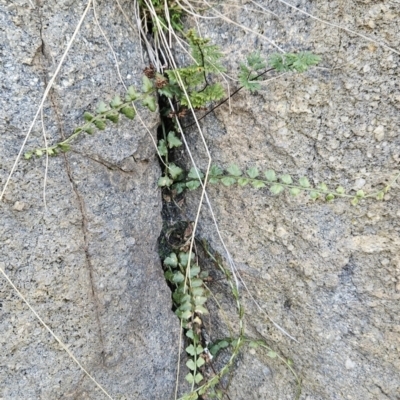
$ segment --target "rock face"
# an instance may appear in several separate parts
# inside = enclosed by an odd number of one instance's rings
[[[42,197],[46,163],[44,158],[20,161],[1,202],[0,233],[0,266],[44,321],[69,348],[83,366],[114,399],[172,399],[175,385],[179,323],[171,309],[171,294],[164,280],[157,252],[157,238],[161,230],[161,201],[157,186],[159,171],[152,140],[139,121],[133,124],[125,121],[104,131],[76,140],[73,152],[49,159],[46,189],[46,208]],[[0,182],[3,187],[49,81],[84,10],[83,2],[0,1],[0,79],[2,86],[0,97]],[[79,368],[42,325],[1,274],[0,281],[0,397],[5,400],[26,399],[96,399],[107,398]],[[100,100],[110,100],[114,94],[125,93],[119,81],[113,56],[99,28],[91,10],[70,50],[24,150],[44,146],[42,120],[49,144],[54,144],[81,124],[84,110],[93,110]],[[123,78],[128,84],[140,84],[144,66],[137,33],[130,28],[115,2],[97,2],[97,18],[113,46]],[[158,122],[157,115],[140,108],[140,113],[153,136]],[[120,1],[127,15],[133,20],[132,2]]]
[[[246,324],[247,334],[254,338],[263,338],[280,354],[293,360],[295,369],[303,380],[302,399],[400,399],[399,326],[400,298],[400,221],[398,184],[381,203],[373,199],[363,201],[355,208],[346,200],[338,199],[331,203],[314,202],[301,195],[295,198],[286,193],[275,197],[266,189],[259,189],[218,186],[209,186],[208,193],[225,242],[250,292],[273,320],[297,339],[297,343],[278,330],[257,309],[242,286],[242,292],[247,313]],[[376,43],[312,19],[280,3],[264,1],[262,5],[272,13],[254,13],[251,9],[261,11],[254,2],[235,2],[220,9],[226,16],[269,38],[286,51],[311,50],[322,57],[321,65],[304,74],[288,74],[266,84],[254,95],[241,91],[231,99],[232,114],[226,104],[202,121],[202,129],[215,164],[225,167],[234,162],[244,169],[255,166],[264,171],[269,168],[297,177],[306,176],[315,184],[323,182],[334,188],[341,185],[348,189],[372,191],[395,176],[399,169],[400,139],[399,55]],[[323,20],[342,25],[400,51],[400,37],[395,21],[400,20],[399,5],[362,1],[352,2],[323,0],[318,2],[298,1],[293,4]],[[295,385],[288,368],[257,350],[253,356],[246,355],[238,362],[228,394],[235,400],[294,398]],[[277,50],[262,39],[226,22],[199,19],[202,34],[221,46],[227,57],[228,73],[236,76],[239,64],[252,49],[267,55]],[[218,252],[224,253],[208,210],[205,204],[199,220],[199,235],[209,241]],[[204,168],[206,159],[199,133],[194,130],[187,136],[196,161]],[[199,198],[197,194],[190,194],[186,212],[194,218]]]
[[[171,294],[164,280],[157,252],[157,238],[161,230],[161,201],[156,182],[160,174],[151,136],[137,118],[133,124],[127,121],[76,140],[73,151],[50,159],[20,160],[0,204],[0,267],[40,316],[113,399],[174,399],[180,325],[171,310]],[[348,200],[337,199],[331,203],[309,201],[308,196],[271,195],[269,190],[218,186],[209,186],[208,193],[224,240],[250,293],[240,286],[246,313],[246,336],[256,339],[263,338],[277,353],[294,361],[294,368],[302,380],[302,399],[391,400],[400,398],[399,316],[400,310],[400,214],[398,185],[380,202],[369,199],[352,208]],[[236,76],[239,64],[252,49],[267,55],[276,50],[267,38],[286,51],[311,50],[322,57],[321,65],[304,74],[287,74],[265,84],[255,95],[241,91],[231,99],[232,113],[226,104],[201,121],[203,132],[215,163],[225,167],[234,162],[244,169],[255,166],[264,171],[269,168],[297,177],[306,176],[312,183],[368,192],[381,187],[397,174],[400,160],[399,117],[400,100],[399,55],[376,42],[400,49],[398,25],[400,10],[395,2],[298,0],[295,5],[320,19],[345,26],[377,41],[371,41],[304,15],[278,1],[255,2],[232,0],[220,10],[229,18],[257,32],[253,34],[225,21],[210,19],[197,21],[203,35],[220,45],[225,54],[228,73]],[[86,5],[76,1],[0,0],[0,183],[3,188],[48,83],[52,77]],[[139,85],[144,66],[137,32],[130,27],[135,17],[132,0],[96,2],[81,27],[26,144],[26,150],[44,146],[43,134],[51,145],[68,135],[82,123],[82,113],[124,91],[120,82],[114,56],[124,82]],[[0,273],[0,399],[99,399],[107,397],[83,372],[41,324]],[[231,400],[293,399],[297,388],[290,370],[258,348],[243,353],[236,362],[228,393]],[[211,340],[226,335],[225,319],[235,321],[235,307],[224,297],[229,288],[222,282],[209,283],[221,305],[229,306],[223,314],[210,299]],[[198,232],[219,254],[225,254],[207,206],[202,207]],[[202,167],[207,162],[198,131],[193,130],[186,136],[197,163]],[[185,206],[180,204],[189,220],[195,217],[199,196],[190,192]],[[138,109],[151,135],[155,137],[158,115]],[[250,294],[273,321],[297,340],[291,340],[256,308]],[[100,30],[99,23],[112,46],[112,52]]]

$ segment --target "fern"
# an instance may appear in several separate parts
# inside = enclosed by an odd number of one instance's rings
[[[208,82],[210,75],[225,71],[221,63],[222,54],[216,45],[209,44],[209,39],[199,38],[193,29],[186,34],[189,42],[191,54],[196,64],[172,70],[167,70],[168,84],[158,92],[170,98],[175,97],[179,102],[181,106],[189,106],[189,102],[180,85],[183,82],[191,104],[193,108],[200,108],[213,101],[217,101],[223,98],[225,94],[221,83],[212,84]]]
[[[301,52],[299,53],[273,54],[269,61],[269,65],[273,68],[279,72],[286,72],[290,71],[303,72],[307,71],[310,66],[317,65],[320,61],[322,57],[315,55],[310,52]]]
[[[198,37],[194,30],[189,30],[186,36],[188,38],[192,56],[195,60],[197,65],[204,67],[207,73],[215,73],[224,72],[225,69],[220,62],[222,58],[223,54],[219,50],[218,46],[216,45],[209,44],[210,40]]]
[[[29,151],[24,154],[25,159],[31,159],[33,156],[40,157],[46,154],[53,157],[61,152],[66,152],[70,150],[70,145],[72,141],[82,134],[86,133],[92,135],[96,129],[103,130],[107,128],[107,123],[111,122],[115,124],[119,122],[120,116],[124,116],[132,121],[136,115],[135,107],[132,107],[132,103],[141,101],[142,105],[148,108],[150,111],[155,112],[157,108],[157,104],[155,94],[156,89],[154,86],[154,82],[147,77],[143,75],[142,93],[138,93],[134,87],[130,86],[127,90],[123,101],[119,95],[115,96],[108,105],[104,102],[100,102],[94,114],[86,111],[83,115],[85,123],[74,130],[72,134],[63,141],[51,146],[44,148],[39,148]]]
[[[225,92],[220,82],[212,85],[207,86],[202,92],[198,92],[194,91],[189,94],[190,102],[193,108],[200,108],[204,106],[207,102],[217,101],[221,99],[225,96]],[[181,99],[181,105],[185,106],[189,106],[186,96]]]
[[[279,72],[286,72],[290,71],[305,72],[310,66],[317,65],[321,59],[320,57],[309,52],[302,52],[298,53],[290,53],[282,54],[278,53],[270,55],[269,66]],[[261,57],[259,52],[251,53],[247,58],[247,64],[241,63],[240,66],[239,78],[240,84],[251,92],[253,92],[260,89],[260,84],[257,82],[265,72],[266,63],[262,57]]]
[[[260,71],[264,70],[266,68],[266,64],[262,57],[261,57],[259,52],[251,53],[247,58],[247,65],[242,63],[240,65],[239,81],[242,86],[247,89],[251,92],[253,92],[260,89],[260,84],[256,81],[260,75]]]
[[[300,177],[296,184],[291,175],[287,174],[277,175],[273,169],[269,169],[263,173],[256,167],[252,167],[243,172],[237,165],[233,164],[225,170],[215,165],[211,166],[208,178],[209,184],[216,184],[221,183],[227,187],[237,184],[240,188],[250,184],[253,188],[258,189],[269,187],[271,194],[278,195],[287,190],[291,196],[296,197],[302,193],[308,195],[311,200],[315,200],[320,199],[328,202],[332,201],[336,198],[348,198],[354,207],[362,200],[372,198],[378,200],[383,200],[385,195],[400,178],[400,173],[396,175],[392,181],[384,187],[379,190],[366,193],[362,190],[350,193],[346,193],[345,187],[339,186],[329,189],[325,182],[313,187],[307,177]],[[190,190],[196,189],[200,184],[194,185],[196,181],[191,179],[196,178],[198,183],[198,177],[193,175],[187,175],[185,187]],[[200,179],[204,179],[204,174],[200,174]]]

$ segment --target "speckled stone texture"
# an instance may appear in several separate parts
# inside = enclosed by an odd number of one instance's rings
[[[319,201],[314,203],[303,196],[294,198],[286,194],[275,197],[266,189],[236,188],[219,186],[209,186],[208,191],[224,240],[253,296],[275,321],[299,341],[295,343],[277,329],[258,311],[242,287],[246,312],[247,336],[265,339],[273,349],[294,360],[294,367],[303,381],[302,400],[346,399],[359,400],[400,399],[400,237],[399,185],[395,186],[383,202],[363,201],[356,207],[341,199],[329,204]],[[248,1],[232,1],[220,9],[230,18],[273,40],[286,51],[311,50],[322,57],[321,65],[304,74],[288,74],[263,86],[257,93],[252,95],[242,91],[231,100],[232,114],[226,104],[202,121],[203,132],[215,163],[224,167],[234,162],[244,169],[255,166],[263,170],[273,168],[280,173],[289,173],[295,178],[306,176],[315,184],[323,182],[334,188],[339,184],[348,189],[376,190],[399,172],[400,80],[399,74],[400,58],[398,54],[357,36],[314,20],[276,1],[263,0],[256,2],[274,13],[257,14],[255,3]],[[342,25],[400,50],[400,4],[396,2],[362,1],[288,1],[321,19]],[[232,400],[280,399],[294,399],[295,385],[290,372],[276,360],[269,359],[264,351],[255,350],[238,360],[228,393]],[[227,60],[228,74],[237,75],[239,65],[249,51],[258,49],[265,56],[276,50],[262,39],[220,20],[199,20],[202,34],[221,46]],[[206,205],[199,220],[199,235],[208,240],[217,251],[224,253]],[[206,159],[199,134],[194,130],[187,136],[197,162],[204,167]],[[188,199],[187,214],[194,218],[199,194],[192,193]],[[219,295],[228,288],[216,282],[212,287]],[[229,317],[234,321],[234,307]]]
[[[157,238],[161,229],[161,202],[156,180],[160,173],[151,138],[137,118],[133,123],[124,121],[92,136],[82,137],[75,142],[73,152],[49,159],[46,190],[47,210],[43,200],[45,158],[20,161],[0,206],[0,265],[33,307],[86,368],[114,399],[169,399],[173,397],[178,352],[179,322],[171,310],[171,294],[164,280],[157,252]],[[53,73],[86,5],[75,1],[0,1],[0,181],[3,186],[42,97],[46,85]],[[106,398],[82,372],[37,320],[1,275],[0,277],[0,399],[5,400],[101,399]],[[123,94],[112,54],[95,21],[91,9],[44,106],[43,121],[49,143],[54,144],[82,123],[82,115],[85,110],[93,110],[100,100],[109,101],[115,93]],[[123,78],[127,84],[140,84],[143,67],[138,34],[131,29],[115,2],[96,1],[99,22],[115,50]],[[44,145],[40,116],[26,145],[26,151]],[[153,136],[158,122],[157,115],[140,108],[140,114]],[[127,15],[133,21],[132,2],[119,0]]]

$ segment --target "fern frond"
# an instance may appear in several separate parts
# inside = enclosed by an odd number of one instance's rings
[[[246,66],[243,64],[241,64],[238,78],[240,83],[243,87],[251,92],[253,92],[260,89],[260,84],[255,81],[251,81],[251,77],[252,73],[250,69]]]
[[[166,73],[168,77],[170,84],[179,84],[178,73],[181,78],[187,85],[189,87],[194,87],[201,84],[204,84],[204,75],[205,71],[204,67],[195,65],[190,66],[176,69],[177,70],[167,70]]]
[[[207,81],[209,75],[221,72],[225,70],[220,61],[222,54],[215,45],[209,44],[209,40],[199,37],[194,30],[190,30],[187,34],[192,56],[195,60],[195,64],[173,70],[169,70],[165,71],[168,78],[168,84],[162,88],[158,90],[159,93],[170,98],[175,97],[179,102],[181,106],[189,106],[189,101],[184,95],[183,88],[179,87],[183,83],[189,96],[190,102],[193,108],[199,108],[203,107],[210,102],[219,100],[223,98],[225,94],[221,84],[211,84]]]
[[[247,62],[249,66],[250,67],[251,67],[253,71],[258,71],[262,70],[266,68],[266,63],[264,59],[261,56],[259,51],[256,52],[252,53],[250,53],[247,57]]]
[[[316,65],[321,61],[321,57],[314,54],[310,52],[301,52],[299,53],[273,54],[269,61],[270,66],[279,72],[286,72],[290,71],[303,72],[307,71],[310,66]]]
[[[224,72],[225,68],[222,66],[221,61],[223,54],[219,50],[218,46],[216,45],[209,44],[209,39],[205,39],[198,37],[194,30],[189,30],[187,34],[187,39],[188,37],[191,53],[191,54],[196,61],[197,65],[205,67],[205,73],[213,73]]]
[[[217,83],[212,85],[207,86],[204,90],[200,92],[194,91],[189,94],[191,104],[193,108],[198,108],[202,107],[208,103],[213,101],[217,101],[222,99],[225,95],[225,91],[220,83]],[[181,100],[181,105],[185,106],[189,106],[187,99],[184,96]]]
[[[239,79],[240,83],[243,87],[247,89],[251,92],[253,92],[260,89],[260,84],[256,80],[258,75],[260,75],[261,71],[265,69],[266,63],[258,51],[247,55],[247,65],[242,63],[240,65]]]

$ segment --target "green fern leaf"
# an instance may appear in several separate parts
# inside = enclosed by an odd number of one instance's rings
[[[307,70],[310,66],[317,65],[322,58],[309,52],[301,52],[299,53],[288,53],[282,54],[276,53],[271,56],[269,62],[270,66],[275,69],[279,72],[286,72],[290,71],[303,72]]]
[[[265,183],[259,180],[255,180],[251,183],[254,188],[259,189],[265,187]]]
[[[100,120],[96,120],[95,122],[94,120],[94,125],[100,130],[104,130],[106,127],[106,123],[104,121]]]
[[[223,174],[223,170],[217,166],[216,165],[212,165],[210,169],[210,173],[209,171],[210,176],[219,176]]]
[[[240,63],[239,81],[242,86],[252,92],[259,90],[261,87],[259,83],[257,83],[257,77],[266,66],[265,60],[261,57],[259,52],[255,52],[247,55],[247,65]]]
[[[250,168],[246,171],[249,177],[253,179],[257,177],[259,174],[257,167],[254,167]]]
[[[136,114],[135,109],[129,106],[125,106],[119,111],[123,114],[129,119],[134,119],[134,118]]]
[[[204,178],[204,174],[200,171],[195,168],[196,167],[192,167],[189,172],[188,177],[194,179],[202,179]]]
[[[227,168],[227,172],[231,175],[236,176],[241,176],[242,174],[242,172],[238,166],[234,164],[233,164]]]
[[[164,139],[160,139],[158,143],[158,151],[161,157],[162,156],[166,156],[168,154],[168,150]]]
[[[103,102],[100,102],[96,110],[96,113],[100,114],[104,113],[108,111],[108,108],[106,104],[102,101]]]
[[[261,56],[259,51],[251,53],[247,57],[247,62],[250,67],[255,71],[259,71],[265,69],[266,67],[266,63],[264,59]]]
[[[182,142],[178,139],[173,131],[171,131],[168,133],[167,140],[169,149],[170,148],[176,147],[180,147],[182,144]]]
[[[280,175],[280,180],[281,178],[282,183],[287,184],[292,184],[293,182],[293,181],[290,175],[286,174],[285,174],[281,176]]]
[[[194,180],[186,182],[186,186],[188,189],[192,191],[193,190],[197,189],[200,185],[200,181],[197,180]]]
[[[249,183],[249,179],[247,178],[239,178],[238,181],[239,186],[243,186],[242,187],[248,184]]]
[[[221,178],[221,181],[224,185],[229,187],[229,186],[233,185],[236,181],[234,178],[230,177],[225,177]]]
[[[275,184],[270,187],[270,191],[274,194],[277,195],[283,191],[284,189],[285,188],[281,185],[279,184]]]
[[[173,180],[177,179],[179,175],[181,175],[183,171],[183,169],[177,166],[173,163],[170,163],[168,166],[168,170],[170,175]]]
[[[220,61],[223,55],[219,50],[218,46],[209,44],[209,39],[205,39],[198,37],[196,33],[193,29],[188,31],[187,36],[189,43],[192,55],[195,60],[197,65],[205,67],[207,73],[213,73],[224,72],[225,68],[221,65]]]

